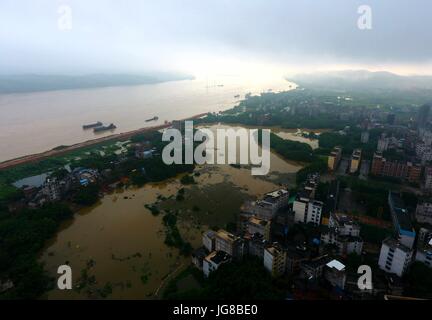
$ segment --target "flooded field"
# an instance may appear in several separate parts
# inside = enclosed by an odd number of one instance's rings
[[[141,188],[130,188],[105,195],[97,205],[83,210],[76,214],[73,220],[66,223],[47,247],[41,258],[52,276],[56,276],[57,267],[68,262],[73,271],[74,290],[62,291],[55,289],[46,294],[48,299],[94,299],[103,298],[154,299],[159,297],[164,286],[171,276],[188,265],[191,257],[183,257],[176,248],[170,248],[165,243],[165,227],[162,221],[164,209],[177,211],[178,220],[177,225],[183,238],[195,248],[201,246],[201,233],[211,227],[225,228],[228,223],[235,222],[241,205],[245,200],[254,199],[283,185],[294,186],[295,174],[302,165],[285,161],[272,152],[271,157],[271,173],[266,176],[252,176],[249,167],[236,167],[228,165],[209,165],[197,166],[194,172],[195,184],[184,186],[176,179],[157,184],[148,184]],[[147,206],[156,204],[162,212],[154,216]],[[180,189],[184,189],[184,200],[180,201],[175,198]]]

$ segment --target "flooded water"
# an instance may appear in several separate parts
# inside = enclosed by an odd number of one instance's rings
[[[202,113],[220,111],[232,107],[248,93],[257,94],[271,90],[276,92],[293,89],[295,85],[286,81],[281,77],[269,78],[233,76],[224,76],[193,80],[177,81],[147,85],[44,92],[0,95],[0,161],[49,150],[62,145],[69,145],[114,133],[109,131],[95,135],[92,130],[82,130],[82,125],[99,121],[108,124],[113,123],[117,126],[116,133],[162,124],[166,121],[181,119]],[[160,118],[156,121],[144,121],[155,116]]]
[[[64,224],[63,228],[47,247],[40,259],[46,263],[47,270],[55,277],[58,265],[68,262],[72,268],[75,286],[86,273],[88,277],[94,276],[93,281],[81,290],[71,290],[63,291],[55,289],[46,294],[48,299],[95,299],[103,297],[101,293],[107,286],[113,291],[106,298],[151,299],[159,298],[164,286],[168,281],[170,276],[190,264],[190,259],[180,255],[178,250],[164,245],[165,228],[162,222],[163,213],[155,216],[144,206],[157,203],[160,209],[173,210],[178,212],[178,227],[183,238],[190,242],[195,249],[201,245],[201,234],[211,226],[225,227],[227,223],[235,222],[241,205],[245,200],[254,199],[283,185],[294,185],[295,173],[301,168],[300,164],[286,162],[275,154],[271,154],[271,173],[265,177],[251,176],[250,168],[225,165],[207,165],[197,166],[194,173],[197,184],[182,186],[177,178],[158,184],[150,184],[138,189],[129,189],[104,196],[100,203],[91,208],[85,209],[76,214],[74,219]],[[174,198],[180,188],[184,188],[184,201],[178,201]]]
[[[303,136],[306,135],[310,133],[314,133],[315,135],[319,136],[319,134],[326,131],[326,129],[318,129],[314,130],[304,129],[289,129],[275,128],[271,130],[273,130],[275,134],[284,139],[289,140],[305,143],[311,146],[312,149],[317,149],[319,146],[319,142],[317,138],[311,138],[307,136]]]

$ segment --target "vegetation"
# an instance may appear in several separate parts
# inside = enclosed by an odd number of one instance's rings
[[[4,214],[0,220],[0,280],[4,281],[9,280],[13,281],[14,287],[0,295],[0,298],[7,299],[33,299],[39,297],[42,293],[48,289],[51,283],[41,264],[37,261],[39,252],[43,248],[45,241],[53,236],[61,222],[66,219],[72,217],[72,213],[68,206],[61,204],[50,204],[39,209],[33,210],[27,209],[22,211],[19,215],[11,214]]]
[[[262,262],[256,258],[249,258],[242,261],[234,262],[223,265],[217,270],[210,274],[209,279],[197,279],[203,286],[198,289],[193,289],[181,292],[177,292],[175,285],[176,281],[171,282],[167,288],[169,288],[165,293],[164,297],[168,299],[199,299],[220,300],[224,299],[241,300],[264,300],[283,299],[286,294],[284,290],[279,288],[278,284],[264,268]]]
[[[185,241],[182,237],[176,224],[177,222],[177,215],[171,212],[167,212],[163,218],[163,222],[166,228],[165,244],[171,247],[175,247],[179,249],[181,254],[187,256],[192,252],[192,247],[189,242]]]
[[[74,198],[74,202],[81,205],[86,206],[90,206],[96,203],[99,199],[99,189],[100,189],[99,185],[93,183],[86,186],[83,186],[79,188]]]
[[[287,140],[283,139],[275,134],[271,134],[270,142],[271,148],[286,159],[295,161],[308,162],[314,161],[316,158],[313,153],[312,148],[308,144],[302,143],[295,141]]]

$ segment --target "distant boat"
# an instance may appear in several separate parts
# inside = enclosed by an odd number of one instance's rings
[[[159,119],[156,115],[155,117],[145,120],[146,122],[155,121]]]
[[[240,95],[238,94],[233,97],[235,98],[240,98]]]
[[[101,127],[103,125],[102,122],[98,121],[98,122],[84,125],[81,127],[85,130],[86,129],[96,128],[97,127]]]
[[[102,126],[96,127],[93,129],[95,133],[96,132],[100,132],[109,130],[113,130],[117,128],[112,122],[110,125],[106,126]]]

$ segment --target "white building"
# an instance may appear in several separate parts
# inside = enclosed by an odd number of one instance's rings
[[[316,225],[320,225],[321,221],[321,217],[323,206],[323,202],[315,200],[311,201],[309,201],[308,206],[307,212],[306,223],[312,223]]]
[[[380,268],[386,272],[396,274],[401,278],[410,266],[413,254],[412,250],[393,238],[388,238],[383,241],[379,258],[378,264]]]
[[[255,202],[251,209],[252,213],[262,219],[271,220],[279,210],[288,206],[289,200],[289,194],[288,190],[284,189],[281,189],[268,193],[262,199]]]
[[[427,201],[423,201],[425,202],[420,202],[417,204],[415,216],[418,223],[425,223],[432,224],[432,203]]]
[[[346,236],[351,236],[356,237],[360,236],[360,225],[357,223],[351,218],[345,215],[333,213],[330,214],[329,222],[329,226],[330,228],[334,228],[339,235]]]
[[[202,237],[202,241],[203,245],[208,251],[209,252],[211,252],[215,250],[215,244],[216,232],[212,230],[207,230],[209,231],[204,232]]]
[[[218,269],[222,264],[228,263],[232,260],[231,259],[230,255],[225,252],[219,251],[214,251],[204,258],[203,263],[203,272],[206,277],[207,277],[211,274],[210,273]]]
[[[389,139],[383,135],[382,135],[378,141],[377,147],[377,151],[379,152],[383,152],[387,150],[389,145]]]
[[[300,192],[293,203],[294,221],[297,223],[304,223],[306,222],[307,214],[307,209],[310,198],[309,196],[310,192]]]
[[[215,236],[215,251],[222,251],[227,253],[234,258],[242,258],[244,253],[244,243],[243,239],[228,232],[224,230],[219,230]]]
[[[368,143],[369,139],[369,131],[363,131],[361,134],[361,142],[365,144]]]
[[[416,255],[415,260],[423,263],[430,268],[432,268],[432,245],[428,248],[424,248],[418,249]]]
[[[358,255],[361,255],[363,247],[363,241],[361,237],[357,236],[341,235],[334,230],[336,229],[331,228],[321,233],[321,243],[324,245],[332,245],[336,246],[338,250],[337,253],[341,256],[345,256],[354,253]]]
[[[278,276],[284,274],[286,266],[286,251],[281,248],[276,244],[271,246],[264,249],[264,258],[263,256],[264,267],[274,276]]]
[[[55,201],[60,200],[61,196],[61,190],[59,181],[55,178],[48,178],[43,185],[42,189],[42,193],[49,198],[50,201]]]

